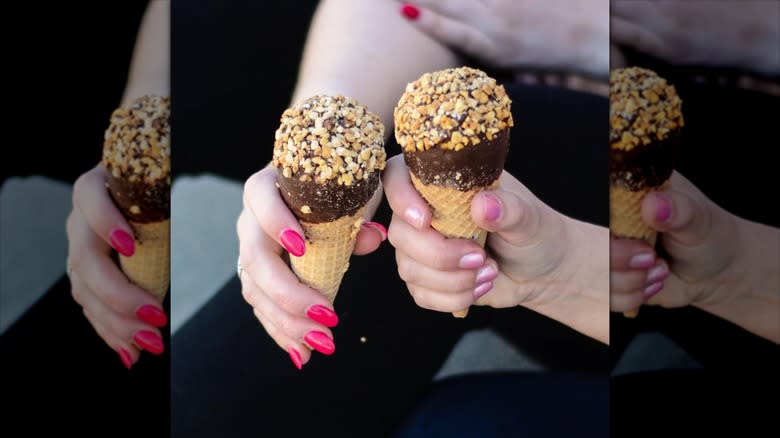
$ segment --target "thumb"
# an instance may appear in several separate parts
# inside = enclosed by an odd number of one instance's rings
[[[642,218],[649,225],[660,232],[665,233],[665,239],[670,239],[687,246],[697,245],[705,241],[711,233],[715,205],[691,183],[681,175],[675,172],[671,179],[669,188],[646,195],[642,204]]]
[[[510,175],[504,172],[501,178],[501,182],[497,190],[480,192],[473,199],[471,209],[472,220],[480,227],[492,233],[498,234],[502,239],[513,245],[524,246],[534,242],[539,237],[545,205],[529,192],[528,189]]]

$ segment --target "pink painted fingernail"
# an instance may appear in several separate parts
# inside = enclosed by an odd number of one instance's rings
[[[651,284],[661,282],[667,278],[669,274],[668,270],[664,264],[659,264],[648,271],[646,283]]]
[[[640,253],[632,256],[629,262],[629,267],[637,269],[646,269],[651,267],[655,262],[655,255],[652,253]]]
[[[312,330],[306,334],[304,338],[307,343],[313,348],[321,353],[327,355],[332,355],[335,351],[335,345],[333,341],[324,333],[316,330]]]
[[[383,242],[387,239],[387,231],[386,227],[379,223],[368,221],[370,222],[365,222],[362,226],[367,227],[374,229],[380,233]]]
[[[164,351],[164,346],[162,340],[158,335],[153,332],[145,330],[139,330],[135,335],[133,339],[137,344],[145,350],[155,355],[161,355]]]
[[[292,361],[297,369],[300,370],[302,369],[302,361],[299,353],[296,349],[292,348],[288,349],[288,353]]]
[[[661,282],[657,282],[651,284],[645,288],[643,292],[643,296],[647,299],[648,299],[660,292],[663,288],[665,283]]]
[[[476,284],[481,284],[490,281],[494,280],[498,275],[496,267],[492,264],[486,264],[478,270],[476,278]]]
[[[410,207],[405,211],[404,216],[407,222],[414,227],[418,229],[422,228],[424,217],[424,213],[419,209],[415,207]]]
[[[672,212],[672,207],[670,199],[667,197],[659,194],[655,194],[658,204],[656,214],[656,220],[660,222],[665,222],[669,220],[671,216]]]
[[[306,248],[304,240],[297,232],[291,229],[287,229],[280,235],[280,240],[283,247],[293,256],[300,257],[304,255]]]
[[[132,365],[132,360],[130,354],[124,349],[120,349],[118,353],[121,361],[127,370],[131,369]]]
[[[468,253],[461,257],[458,266],[462,269],[474,269],[483,266],[485,261],[484,256],[480,253]]]
[[[155,327],[164,327],[168,322],[167,316],[162,309],[152,305],[143,305],[136,311],[136,315],[139,320]]]
[[[334,327],[338,324],[339,320],[337,314],[332,310],[322,305],[315,305],[310,307],[306,314],[309,318],[316,322],[320,323],[328,327]]]
[[[419,17],[420,12],[418,8],[408,3],[401,6],[401,13],[408,19],[414,21]]]
[[[501,214],[501,204],[497,197],[489,194],[484,194],[485,200],[484,209],[485,219],[492,222],[496,221],[500,218]]]
[[[122,255],[128,257],[132,256],[135,251],[135,245],[133,237],[129,234],[123,230],[119,229],[115,229],[110,235],[110,242],[113,248]]]
[[[484,283],[476,287],[473,292],[475,299],[478,299],[488,293],[493,287],[493,283],[494,282],[491,281]]]

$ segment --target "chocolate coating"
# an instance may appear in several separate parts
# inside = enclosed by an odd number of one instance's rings
[[[675,149],[679,143],[680,129],[676,128],[663,140],[656,140],[640,147],[628,150],[610,149],[610,183],[620,185],[634,191],[651,187],[657,187],[669,178],[674,168]]]
[[[141,223],[156,222],[170,218],[170,183],[165,180],[161,180],[154,184],[149,184],[142,182],[130,182],[122,178],[115,178],[109,174],[106,185],[113,200],[125,217],[130,220]]]
[[[332,179],[323,184],[317,184],[310,182],[301,182],[298,177],[286,178],[279,171],[276,178],[282,197],[299,220],[311,223],[319,223],[330,222],[341,217],[354,214],[369,201],[377,189],[379,182],[379,172],[373,172],[365,179],[358,180],[349,185],[338,184],[336,180]],[[308,206],[309,213],[302,212],[303,206]]]
[[[467,191],[477,187],[486,187],[500,177],[509,149],[510,129],[506,128],[495,135],[492,141],[480,136],[480,141],[477,145],[464,148],[458,151],[433,148],[424,151],[404,152],[405,162],[411,172],[425,184],[432,184],[440,186],[449,186],[461,191]]]

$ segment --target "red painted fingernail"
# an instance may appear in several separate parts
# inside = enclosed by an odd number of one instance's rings
[[[655,255],[651,253],[640,253],[632,256],[629,262],[629,267],[636,269],[646,269],[651,267],[655,262]]]
[[[304,240],[295,230],[287,229],[281,234],[280,239],[282,246],[292,255],[297,257],[301,257],[305,252],[306,248]]]
[[[498,276],[498,272],[496,268],[493,264],[487,264],[478,270],[476,278],[476,284],[480,284],[494,280]]]
[[[419,16],[420,12],[418,8],[410,4],[404,4],[401,8],[401,12],[404,16],[410,20],[416,20]]]
[[[144,330],[140,330],[135,334],[134,339],[137,344],[145,350],[153,354],[158,355],[162,354],[164,351],[164,346],[162,340],[158,335],[153,332]]]
[[[375,222],[369,222],[364,222],[363,226],[375,229],[376,230],[381,234],[382,240],[384,242],[387,238],[387,231],[386,227],[379,223]]]
[[[124,349],[120,349],[118,354],[119,354],[120,359],[127,370],[131,369],[132,365],[132,360],[130,354]]]
[[[480,253],[469,253],[462,256],[458,263],[459,268],[464,269],[474,269],[483,266],[485,261],[484,256]]]
[[[335,351],[335,345],[333,342],[326,334],[319,331],[313,331],[308,332],[304,338],[307,343],[313,348],[321,353],[327,355],[332,355]]]
[[[499,200],[494,195],[484,194],[485,200],[484,209],[485,219],[492,222],[496,221],[500,218],[501,214],[501,204]]]
[[[167,316],[162,309],[152,305],[143,305],[136,311],[136,315],[139,320],[155,327],[164,327],[168,322]]]
[[[671,216],[672,212],[672,208],[671,201],[667,197],[662,195],[656,194],[656,198],[658,203],[656,214],[656,219],[660,222],[664,222],[668,221]]]
[[[305,314],[311,319],[328,327],[335,327],[338,323],[339,319],[336,313],[330,309],[322,305],[313,305]]]
[[[669,275],[668,270],[664,264],[659,264],[648,271],[646,283],[649,284],[660,282],[666,279]]]
[[[478,299],[488,293],[493,287],[493,283],[494,282],[491,281],[484,283],[476,287],[473,292],[475,299]]]
[[[647,299],[648,299],[660,292],[663,288],[664,284],[663,282],[657,282],[652,284],[651,284],[645,288],[643,292],[643,296]]]
[[[123,255],[128,257],[133,255],[135,251],[135,243],[133,237],[125,231],[120,229],[116,229],[111,233],[110,237],[110,241],[113,248],[118,252]]]
[[[297,369],[300,370],[302,369],[302,361],[300,355],[296,349],[292,348],[288,349],[288,353],[292,361]]]

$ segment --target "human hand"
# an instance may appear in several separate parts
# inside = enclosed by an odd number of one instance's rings
[[[132,256],[135,250],[132,230],[111,199],[105,185],[107,175],[105,169],[98,166],[80,176],[74,184],[73,193],[73,208],[67,220],[66,230],[69,243],[68,252],[69,276],[74,299],[83,309],[85,315],[97,333],[119,356],[124,366],[128,369],[139,360],[141,348],[155,355],[163,354],[164,346],[159,328],[167,325],[167,317],[158,301],[154,296],[130,282],[112,258],[112,248],[126,256]]]
[[[415,27],[439,42],[497,67],[531,67],[585,72],[597,76],[607,77],[609,69],[609,5],[607,0],[582,0],[570,1],[563,5],[556,3],[522,0],[469,1],[465,0],[416,0],[402,5],[401,12]]]
[[[301,283],[289,267],[284,257],[284,250],[296,256],[304,255],[306,249],[302,228],[283,200],[275,184],[277,169],[269,165],[250,177],[245,183],[243,200],[244,207],[237,221],[237,230],[240,243],[241,282],[243,296],[266,331],[283,350],[287,351],[295,366],[299,369],[310,360],[312,348],[326,355],[334,354],[335,348],[331,328],[337,325],[338,318],[330,301],[315,290]],[[382,225],[374,222],[364,222],[358,236],[353,254],[362,255],[374,252],[386,238],[386,230]],[[380,185],[366,210],[367,218],[372,216],[381,200],[382,192]]]
[[[780,71],[780,56],[775,45],[780,38],[780,25],[776,19],[780,14],[780,3],[750,0],[735,2],[633,1],[612,0],[610,14],[611,39],[616,44],[649,54],[672,63],[729,66],[741,67],[771,73]]]

